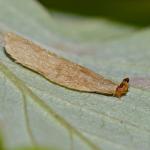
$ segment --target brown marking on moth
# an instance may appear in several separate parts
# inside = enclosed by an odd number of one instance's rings
[[[129,78],[127,78],[123,79],[123,80],[119,86],[117,87],[115,95],[116,97],[120,97],[128,92],[129,82]]]
[[[88,92],[92,92],[104,94],[119,97],[125,94],[128,90],[128,83],[126,79],[124,79],[122,83],[119,85],[115,83],[110,80],[106,79],[102,76],[82,66],[60,57],[55,54],[48,52],[44,49],[28,40],[17,35],[13,33],[6,33],[5,36],[5,49],[8,54],[18,63],[28,68],[37,72],[49,80],[59,85],[72,89],[80,91]]]

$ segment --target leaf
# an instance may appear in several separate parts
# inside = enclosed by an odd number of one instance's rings
[[[1,133],[0,131],[0,149],[2,150],[6,149],[4,147],[4,145]]]
[[[72,149],[76,150],[124,150],[128,149],[136,150],[140,149],[149,150],[150,146],[150,88],[147,84],[150,78],[149,67],[150,45],[149,47],[150,32],[149,28],[141,30],[135,27],[117,23],[102,19],[94,19],[69,16],[48,14],[43,7],[35,1],[29,0],[0,0],[0,32],[9,31],[19,33],[40,45],[56,53],[61,56],[91,69],[96,72],[105,76],[108,78],[118,82],[123,78],[127,76],[131,77],[131,85],[128,94],[119,101],[114,97],[109,97],[97,94],[85,93],[69,90],[51,83],[39,75],[15,63],[6,55],[2,43],[0,49],[0,126],[2,130],[5,146],[9,149],[16,149],[22,147],[52,147],[59,150],[68,150]]]

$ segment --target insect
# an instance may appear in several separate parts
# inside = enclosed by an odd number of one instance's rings
[[[129,84],[129,78],[125,78],[120,84],[115,83],[112,81],[108,79],[106,79],[102,76],[94,72],[87,68],[60,57],[55,54],[51,53],[30,41],[14,33],[7,32],[9,33],[5,33],[4,37],[5,41],[5,47],[6,53],[8,53],[15,61],[15,62],[20,64],[40,74],[52,82],[70,89],[86,92],[92,92],[119,97],[126,94],[128,90]]]

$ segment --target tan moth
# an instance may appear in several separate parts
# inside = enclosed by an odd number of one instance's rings
[[[47,52],[47,51],[39,46],[28,40],[14,33],[5,33],[4,37],[5,39],[5,49],[8,54],[18,63],[28,68],[37,72],[52,82],[56,83],[57,84],[71,89],[86,92],[92,92],[119,97],[127,93],[128,89],[129,78],[125,78],[120,84],[117,84],[110,80],[106,79],[102,76],[82,66],[65,59],[60,57],[55,54]]]

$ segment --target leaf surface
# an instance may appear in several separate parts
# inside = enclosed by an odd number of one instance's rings
[[[35,1],[29,0],[0,0],[0,32],[9,31],[19,33],[52,52],[54,52],[63,57],[89,68],[102,75],[119,83],[123,77],[129,77],[131,80],[131,85],[128,94],[119,100],[114,97],[110,97],[98,94],[84,93],[66,89],[57,85],[51,83],[39,75],[15,63],[6,55],[2,43],[0,47],[0,125],[3,135],[5,144],[8,149],[35,146],[52,147],[59,150],[119,150],[139,150],[143,149],[148,150],[150,149],[150,75],[150,47],[149,42],[150,36],[150,32],[149,28],[141,30],[134,27],[109,21],[104,19],[95,19],[61,15],[50,14],[39,4]]]

